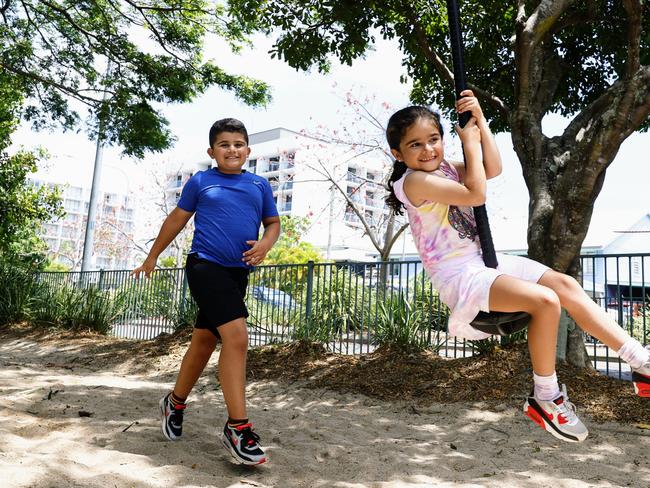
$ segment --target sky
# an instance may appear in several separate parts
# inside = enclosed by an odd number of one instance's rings
[[[368,96],[398,109],[408,104],[409,85],[400,84],[400,76],[403,72],[400,53],[395,43],[378,40],[373,51],[350,66],[342,66],[334,61],[331,73],[325,75],[315,72],[298,72],[281,61],[271,58],[267,53],[273,43],[262,36],[254,36],[252,47],[235,56],[220,42],[212,40],[206,43],[206,56],[230,72],[258,78],[270,85],[273,99],[266,108],[251,108],[238,101],[232,93],[213,87],[190,104],[160,106],[170,123],[170,127],[177,140],[174,147],[162,153],[149,155],[139,162],[121,157],[119,148],[105,148],[103,158],[105,168],[102,174],[105,183],[138,187],[146,183],[147,173],[153,168],[162,165],[206,160],[207,133],[214,120],[225,117],[234,117],[243,121],[251,134],[280,126],[296,131],[313,129],[321,124],[331,128],[340,124],[340,111],[345,105],[342,99],[349,89],[359,97]],[[603,189],[595,204],[592,222],[584,245],[604,245],[616,236],[615,231],[625,230],[650,210],[650,198],[647,189],[650,178],[650,134],[634,134],[625,141],[607,173]],[[515,156],[509,134],[497,134],[497,139],[504,165],[503,174],[489,183],[488,203],[493,237],[497,249],[526,248],[526,232],[528,197],[520,166]],[[37,144],[47,149],[51,156],[51,163],[43,171],[75,173],[77,179],[86,177],[90,181],[95,152],[95,142],[87,139],[83,133],[33,133],[28,126],[22,125],[13,138],[14,146],[33,147]],[[569,121],[552,114],[544,119],[544,133],[550,136],[560,133]],[[71,170],[80,164],[88,171]],[[447,135],[452,121],[446,121]],[[446,141],[449,147],[457,142]]]

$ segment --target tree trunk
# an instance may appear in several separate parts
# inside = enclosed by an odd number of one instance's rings
[[[559,3],[557,12],[540,5],[536,15],[528,17],[518,16],[515,49],[515,95],[516,105],[509,115],[514,148],[520,160],[529,194],[528,253],[530,257],[545,264],[558,271],[578,277],[580,269],[579,258],[581,247],[589,227],[595,201],[602,187],[606,171],[617,153],[622,142],[645,121],[650,113],[650,67],[640,65],[638,56],[628,56],[625,74],[610,86],[595,100],[574,117],[561,136],[549,138],[542,133],[542,119],[554,106],[554,97],[559,85],[563,80],[563,60],[548,38],[549,28],[564,7]],[[568,322],[566,359],[572,364],[583,367],[588,362],[581,330]],[[632,28],[639,25],[639,13],[628,7]],[[631,52],[638,54],[633,35],[629,40]]]

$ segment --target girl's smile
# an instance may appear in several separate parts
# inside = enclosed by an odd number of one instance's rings
[[[442,137],[438,128],[432,119],[428,118],[419,118],[407,129],[402,138],[399,150],[392,150],[393,154],[398,160],[402,160],[410,169],[430,172],[436,170],[439,166],[444,157],[444,151]]]

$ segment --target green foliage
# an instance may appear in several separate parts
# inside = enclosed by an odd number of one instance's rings
[[[281,216],[281,224],[282,232],[278,240],[265,259],[265,264],[274,265],[288,265],[286,266],[261,267],[256,270],[256,284],[276,288],[291,294],[299,294],[303,289],[307,279],[308,268],[305,264],[311,261],[315,263],[322,262],[323,258],[318,250],[312,244],[302,241],[302,237],[309,226],[309,220],[305,217],[299,217]]]
[[[372,303],[375,292],[369,288],[364,286],[363,281],[347,269],[334,266],[328,266],[316,272],[312,293],[312,304],[311,315],[307,323],[302,325],[297,331],[297,338],[325,341],[341,334],[346,334],[353,330],[360,331],[366,326],[368,326],[371,319],[371,307],[367,306]],[[303,296],[302,302],[306,303],[307,297]]]
[[[397,40],[403,53],[404,77],[413,80],[412,100],[437,105],[449,116],[453,115],[455,93],[450,81],[444,78],[427,55],[414,25],[418,22],[429,50],[451,68],[446,2],[439,0],[417,0],[409,2],[336,2],[297,0],[278,2],[263,2],[259,0],[228,0],[231,22],[251,30],[258,29],[276,37],[270,55],[282,59],[295,69],[308,70],[314,66],[320,71],[329,70],[331,55],[346,65],[363,56],[372,48],[376,36]],[[561,15],[540,28],[538,44],[542,52],[533,60],[553,91],[551,98],[534,102],[546,104],[541,113],[554,112],[569,115],[575,114],[597,100],[616,78],[622,78],[634,43],[621,42],[621,32],[630,32],[627,15],[621,1],[599,0],[594,2],[572,2]],[[460,2],[467,79],[475,85],[496,94],[506,107],[516,107],[517,53],[512,39],[520,29],[517,24],[517,6],[514,2],[471,0]],[[640,6],[640,31],[638,35],[640,63],[646,67],[650,62],[650,17]],[[486,103],[484,109],[493,129],[498,132],[511,130],[507,112],[491,110]],[[525,2],[521,10],[526,17],[532,15],[541,2]],[[640,124],[647,129],[648,119]],[[546,5],[545,10],[558,8]]]
[[[59,189],[46,187],[35,187],[28,182],[28,175],[36,171],[37,154],[20,151],[13,156],[9,156],[4,152],[0,150],[0,261],[28,266],[36,266],[44,261],[46,246],[37,233],[42,223],[64,216]]]
[[[50,272],[67,272],[71,271],[71,267],[67,265],[59,262],[53,262],[48,260],[48,261],[45,266],[44,265],[43,271]]]
[[[35,284],[34,274],[26,269],[11,265],[8,263],[0,261],[0,287],[2,297],[0,300],[0,325],[18,322],[30,319],[30,312]]]
[[[88,329],[105,334],[109,332],[112,324],[125,312],[127,304],[126,294],[117,292],[104,291],[93,285],[86,287],[76,287],[68,285],[61,286],[48,284],[42,284],[36,289],[31,317],[34,322],[54,326],[75,329]]]
[[[126,296],[127,302],[131,304],[131,310],[134,317],[142,318],[149,317],[163,317],[175,323],[177,319],[184,314],[179,303],[178,292],[182,285],[179,281],[182,274],[172,269],[157,269],[146,279],[137,280],[129,279],[120,287],[120,292]]]
[[[418,308],[402,294],[390,295],[385,299],[379,302],[379,311],[374,340],[379,345],[395,346],[408,350],[422,350],[429,347],[429,330],[426,309]]]
[[[303,264],[310,261],[319,262],[323,261],[320,253],[314,246],[301,240],[309,225],[309,219],[305,217],[300,217],[280,216],[282,232],[277,242],[267,255],[264,263],[273,264]]]
[[[77,128],[83,117],[76,107],[85,106],[89,111],[86,125],[91,138],[96,139],[102,120],[104,141],[121,145],[126,154],[142,157],[145,151],[161,151],[169,147],[174,140],[159,109],[160,104],[189,102],[213,85],[231,91],[246,104],[263,105],[270,99],[266,83],[243,76],[229,74],[210,60],[202,59],[206,36],[218,36],[235,50],[248,41],[241,26],[225,25],[222,6],[206,0],[143,0],[138,2],[93,0],[85,1],[60,0],[55,2],[3,2],[0,32],[0,58],[3,74],[0,78],[0,96],[5,86],[10,86],[17,105],[25,104],[21,114],[38,129],[58,125],[66,129]],[[16,118],[3,113],[0,103],[0,126]]]
[[[176,258],[175,256],[168,256],[161,258],[158,260],[158,264],[159,264],[161,268],[173,268],[177,267]]]

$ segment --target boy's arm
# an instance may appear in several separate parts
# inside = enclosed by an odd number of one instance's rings
[[[176,207],[168,216],[163,223],[156,239],[147,257],[142,265],[132,271],[131,275],[139,278],[140,274],[144,272],[146,278],[155,268],[158,257],[173,240],[187,223],[194,213]]]
[[[243,261],[249,265],[259,265],[265,258],[268,253],[279,237],[281,228],[279,215],[278,216],[263,218],[262,223],[265,227],[263,236],[259,241],[253,240],[245,241],[248,245],[253,246],[249,250],[243,253]]]

